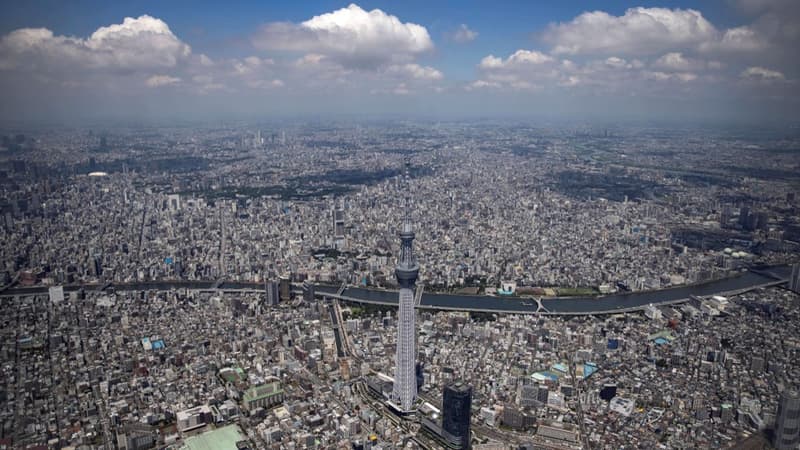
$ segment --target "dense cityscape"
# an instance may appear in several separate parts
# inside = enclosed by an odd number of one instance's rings
[[[421,310],[409,316],[414,401],[402,408],[391,401],[401,320],[396,307],[348,301],[331,294],[342,286],[397,290],[403,222],[410,226],[419,275],[416,291],[484,295],[482,302],[633,293],[707,283],[761,267],[775,267],[798,262],[798,162],[791,153],[799,139],[752,137],[724,130],[711,131],[449,123],[307,124],[197,128],[26,131],[3,139],[3,381],[2,442],[18,448],[41,445],[57,448],[211,448],[227,441],[249,448],[464,448],[712,448],[767,444],[783,394],[798,389],[798,297],[782,281],[724,296],[692,297],[676,304],[651,305],[632,312],[574,317]],[[442,428],[447,392],[467,392],[466,441]]]
[[[800,4],[797,0],[651,1],[343,1],[29,0],[4,4],[0,16],[0,450],[800,450],[800,58]]]

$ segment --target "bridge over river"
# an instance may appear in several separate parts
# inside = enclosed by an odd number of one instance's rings
[[[639,311],[651,304],[658,305],[678,304],[689,301],[692,296],[732,295],[758,288],[785,284],[790,276],[791,266],[775,266],[764,269],[747,271],[730,277],[701,283],[658,290],[624,293],[602,296],[545,298],[475,295],[461,295],[423,292],[418,305],[419,309],[551,315],[592,315]],[[76,291],[82,288],[86,290],[100,290],[112,287],[118,291],[133,290],[160,290],[183,289],[220,292],[263,292],[264,286],[258,283],[207,281],[179,281],[167,281],[131,283],[68,285],[63,287],[66,292]],[[337,285],[314,285],[316,297],[336,298],[344,301],[378,305],[397,306],[398,296],[397,291],[370,289],[350,286],[343,288]],[[47,286],[12,287],[0,290],[0,296],[47,294]],[[293,285],[293,291],[300,293],[301,285]]]

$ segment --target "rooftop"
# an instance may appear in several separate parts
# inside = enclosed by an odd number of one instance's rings
[[[279,394],[283,392],[279,381],[272,382],[250,388],[244,393],[243,400],[247,402],[269,397]]]
[[[237,450],[237,442],[247,439],[241,432],[238,425],[229,425],[224,427],[195,436],[186,439],[185,444],[182,450]]]

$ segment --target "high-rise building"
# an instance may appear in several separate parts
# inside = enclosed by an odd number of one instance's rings
[[[775,422],[774,445],[777,450],[787,450],[796,449],[800,441],[800,395],[797,391],[787,390],[781,394]]]
[[[472,391],[472,387],[464,384],[460,382],[456,382],[445,386],[443,392],[442,415],[443,413],[442,426],[445,437],[454,443],[459,442],[461,450],[470,448],[470,420]]]
[[[281,301],[287,301],[291,300],[291,275],[279,277],[279,295]]]
[[[332,214],[333,218],[334,242],[334,248],[340,250],[344,249],[345,243],[345,226],[344,211],[341,207],[337,205],[334,209]]]
[[[800,294],[800,263],[798,263],[793,265],[792,269],[792,273],[788,285],[789,289],[796,293]]]
[[[617,387],[615,383],[609,383],[604,385],[600,392],[600,398],[606,401],[611,401],[615,397],[617,392]]]
[[[266,304],[269,306],[277,306],[279,303],[279,283],[275,281],[268,281],[265,283],[266,297]]]
[[[415,370],[416,350],[415,316],[414,303],[414,289],[419,270],[419,266],[413,254],[412,245],[415,235],[413,231],[410,214],[410,203],[406,192],[405,207],[402,229],[400,233],[401,243],[400,257],[395,272],[400,287],[395,366],[395,375],[392,399],[402,411],[408,412],[413,410],[417,394],[417,383]],[[408,190],[408,173],[406,170],[406,185],[404,189]]]
[[[302,286],[303,296],[303,300],[310,303],[313,303],[315,299],[315,286],[307,281],[304,281]]]

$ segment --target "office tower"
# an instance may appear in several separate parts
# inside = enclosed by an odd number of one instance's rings
[[[797,391],[785,390],[780,397],[775,423],[774,444],[775,448],[779,450],[785,450],[796,449],[800,441],[800,396]]]
[[[731,220],[733,216],[733,212],[731,207],[729,206],[724,206],[720,214],[720,226],[724,228],[727,227]]]
[[[266,299],[266,304],[269,306],[277,306],[279,303],[279,283],[274,281],[265,281]]]
[[[617,392],[617,388],[616,384],[605,384],[603,388],[601,389],[600,394],[600,398],[606,401],[609,401],[615,397]]]
[[[443,416],[442,427],[446,437],[454,443],[458,442],[461,449],[468,449],[470,445],[470,422],[472,387],[459,382],[455,382],[445,386],[443,392],[443,399],[442,412]]]
[[[279,296],[281,301],[287,301],[291,300],[291,275],[279,277]]]
[[[537,395],[537,399],[541,404],[545,405],[548,403],[549,395],[549,389],[548,387],[543,385],[539,385],[538,388]]]
[[[402,229],[400,233],[401,243],[400,257],[395,272],[400,287],[395,366],[395,375],[392,399],[401,410],[407,412],[413,410],[414,404],[417,394],[417,388],[415,368],[416,350],[414,295],[414,289],[419,269],[412,250],[412,244],[415,237],[411,222],[407,180],[408,176],[406,171],[406,191],[405,208]]]
[[[740,210],[738,221],[739,225],[743,228],[746,228],[749,219],[750,211],[748,207],[741,207]]]
[[[788,286],[790,290],[796,293],[800,294],[800,263],[792,265],[792,271]]]
[[[310,303],[314,302],[315,298],[315,286],[307,281],[304,281],[302,287],[303,296],[303,300]]]
[[[333,213],[334,244],[334,246],[337,250],[341,250],[344,248],[345,238],[345,229],[344,210],[339,206],[335,206]]]

